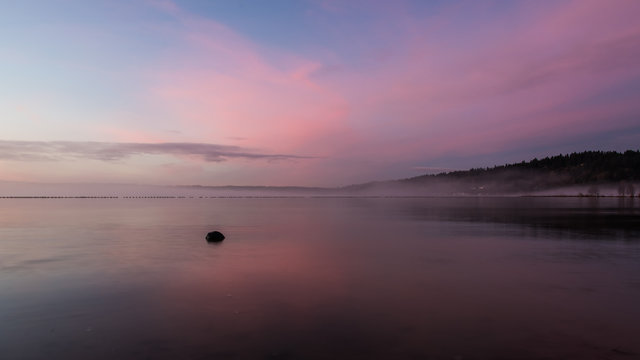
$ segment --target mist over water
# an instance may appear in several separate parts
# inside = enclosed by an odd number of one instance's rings
[[[397,197],[480,196],[568,196],[595,195],[592,189],[596,189],[599,196],[617,196],[619,184],[610,183],[596,185],[583,185],[536,190],[532,190],[530,185],[520,187],[505,181],[498,181],[480,184],[475,181],[436,180],[423,183],[409,183],[401,181],[379,182],[331,188],[291,187],[248,186],[174,186],[123,184],[60,183],[56,184],[16,182],[0,181],[0,197],[116,197],[186,197],[318,197]]]
[[[0,359],[141,359],[338,359],[631,359],[640,357],[637,336],[640,326],[640,200],[607,198],[275,198],[201,199],[1,199],[0,205]],[[221,230],[228,238],[220,244],[207,244],[203,237],[211,230]]]

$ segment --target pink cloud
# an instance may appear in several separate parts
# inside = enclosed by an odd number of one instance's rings
[[[175,12],[187,29],[181,34],[186,44],[180,53],[169,55],[151,76],[156,80],[151,94],[186,126],[198,128],[203,139],[221,143],[237,136],[247,140],[242,144],[273,151],[317,156],[328,159],[291,165],[310,178],[329,172],[350,172],[343,165],[355,162],[380,167],[400,161],[419,161],[453,154],[464,156],[502,151],[527,143],[539,142],[550,132],[556,133],[551,138],[561,143],[564,129],[575,129],[574,135],[583,135],[633,125],[628,123],[609,124],[601,120],[639,111],[632,101],[621,100],[612,105],[580,105],[610,89],[620,87],[629,77],[640,76],[640,27],[630,14],[638,13],[634,2],[618,3],[616,7],[602,2],[580,1],[563,3],[521,4],[496,16],[480,5],[476,10],[485,16],[494,16],[495,23],[479,29],[454,29],[462,25],[457,19],[466,8],[445,9],[424,26],[401,7],[384,14],[386,22],[408,24],[395,27],[383,35],[394,47],[372,58],[373,69],[361,70],[345,63],[334,64],[339,57],[309,58],[296,54],[270,52],[218,23]],[[332,13],[348,11],[326,3]],[[357,32],[347,36],[368,36]],[[506,22],[515,28],[504,28]]]
[[[489,25],[486,29],[478,29],[472,38],[482,41],[471,46],[454,42],[455,50],[439,48],[436,41],[430,42],[430,33],[420,31],[416,38],[408,38],[404,46],[411,57],[398,57],[369,79],[347,75],[336,83],[336,88],[348,89],[345,96],[357,112],[351,120],[359,125],[356,131],[366,132],[369,144],[362,147],[363,153],[373,156],[378,149],[385,149],[380,155],[391,161],[403,159],[443,156],[443,149],[454,150],[463,157],[476,154],[478,138],[487,143],[503,143],[516,134],[521,142],[536,142],[535,131],[564,126],[580,126],[602,118],[600,113],[572,110],[581,116],[566,118],[567,107],[575,107],[622,86],[630,79],[640,76],[640,69],[636,65],[640,60],[640,28],[628,13],[638,14],[637,4],[625,3],[618,7],[600,2],[574,2],[569,4],[547,3],[532,14],[522,15],[522,9],[518,9],[526,24],[512,31],[508,28],[496,33]],[[603,107],[613,118],[638,112],[631,102],[622,101],[616,111]],[[599,131],[617,126],[605,123],[600,130],[585,126],[579,133]],[[502,129],[520,129],[521,133],[510,133]],[[572,10],[581,14],[577,20]],[[620,122],[619,126],[633,125]]]
[[[321,68],[321,63],[294,55],[283,54],[267,55],[257,45],[217,23],[199,18],[178,16],[188,30],[176,34],[184,40],[183,48],[161,60],[161,65],[151,69],[147,76],[152,80],[151,96],[186,127],[199,129],[197,141],[224,143],[234,138],[241,138],[252,147],[288,152],[295,151],[309,155],[324,155],[327,147],[315,148],[307,146],[320,138],[340,134],[345,137],[349,132],[346,117],[349,105],[335,91],[314,81],[313,74]]]
[[[445,165],[447,158],[486,155],[542,145],[552,148],[569,141],[636,126],[640,108],[636,103],[640,73],[640,1],[607,1],[519,2],[500,6],[490,3],[450,4],[416,16],[405,3],[382,2],[369,6],[320,1],[308,17],[323,29],[332,46],[316,44],[311,37],[307,46],[289,50],[268,47],[219,22],[189,13],[170,0],[147,0],[151,7],[169,16],[173,21],[145,28],[166,40],[169,45],[139,75],[144,111],[114,113],[120,121],[98,126],[96,131],[114,141],[142,143],[189,142],[239,146],[262,153],[299,155],[312,158],[278,162],[237,159],[221,164],[204,164],[201,158],[187,157],[160,165],[161,173],[172,179],[206,184],[335,185],[372,180],[371,176],[402,177],[414,174],[413,166],[428,166],[431,159]],[[397,172],[397,164],[407,164],[405,173]],[[139,175],[134,168],[126,174],[132,178]]]

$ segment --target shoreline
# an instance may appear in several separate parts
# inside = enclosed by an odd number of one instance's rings
[[[32,195],[0,196],[0,199],[205,199],[262,198],[268,199],[275,198],[332,198],[336,199],[343,198],[405,198],[409,199],[414,198],[585,198],[590,199],[607,198],[630,199],[640,198],[640,195],[636,196],[610,195],[542,195],[529,194],[525,195],[251,195],[209,196],[166,196],[162,195],[136,196],[86,196],[82,195],[76,196],[48,196]]]

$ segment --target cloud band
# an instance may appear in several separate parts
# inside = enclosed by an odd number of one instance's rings
[[[102,142],[50,141],[22,141],[0,140],[0,160],[33,161],[55,161],[78,158],[106,161],[118,161],[136,155],[162,155],[185,156],[197,156],[208,162],[220,162],[232,159],[277,160],[289,160],[310,158],[311,157],[283,154],[271,154],[255,152],[245,148],[235,146],[201,143],[136,143]]]

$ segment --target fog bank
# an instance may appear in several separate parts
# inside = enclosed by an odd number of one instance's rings
[[[254,187],[232,186],[215,187],[201,186],[163,186],[128,184],[61,184],[28,183],[0,181],[0,197],[114,197],[118,198],[137,197],[151,198],[156,197],[323,197],[345,196],[350,197],[409,197],[450,196],[458,197],[475,196],[624,196],[637,195],[635,189],[640,189],[640,184],[630,183],[623,184],[619,183],[590,184],[541,188],[534,186],[535,178],[524,184],[506,179],[486,179],[482,181],[478,179],[469,180],[441,179],[435,177],[425,182],[402,181],[375,182],[336,188],[278,187]]]

